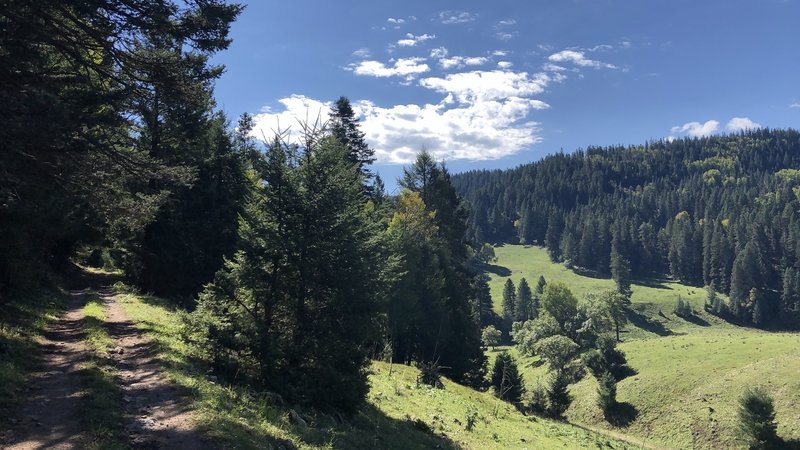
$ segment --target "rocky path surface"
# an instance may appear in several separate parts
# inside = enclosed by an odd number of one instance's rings
[[[169,382],[161,366],[156,359],[156,354],[150,342],[127,316],[117,296],[100,292],[106,307],[107,325],[110,334],[116,344],[111,353],[116,365],[118,377],[121,381],[127,413],[131,420],[127,428],[133,447],[140,448],[199,449],[215,448],[210,442],[202,438],[196,427],[192,414],[176,387]]]
[[[77,449],[85,446],[85,424],[81,418],[86,392],[82,369],[91,352],[82,329],[84,319],[83,308],[92,290],[71,290],[63,316],[49,326],[42,339],[39,369],[33,376],[28,387],[28,398],[12,420],[13,429],[2,434],[0,449],[17,450],[52,449]],[[115,375],[124,393],[125,414],[127,424],[123,434],[129,438],[128,445],[133,448],[196,449],[217,448],[198,432],[193,416],[179,390],[170,383],[156,357],[152,344],[127,316],[118,298],[108,287],[100,287],[98,291],[106,307],[106,327],[115,344],[110,353],[114,363]]]
[[[15,450],[44,449],[66,449],[81,448],[81,437],[80,408],[84,392],[81,372],[82,366],[88,355],[82,328],[84,315],[83,310],[87,295],[86,291],[76,290],[69,293],[69,299],[62,317],[48,327],[41,342],[42,350],[39,368],[32,378],[28,387],[28,399],[23,405],[19,413],[12,421],[18,425],[5,438],[5,446],[0,442],[0,447]]]

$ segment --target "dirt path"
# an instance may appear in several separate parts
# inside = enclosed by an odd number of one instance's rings
[[[127,316],[116,296],[109,292],[101,292],[101,296],[106,306],[107,326],[110,334],[117,346],[112,353],[125,395],[124,399],[127,405],[127,415],[133,419],[127,427],[133,445],[137,448],[205,449],[215,447],[198,433],[191,413],[178,390],[168,381],[161,366],[157,361],[150,342]]]
[[[16,418],[17,426],[6,439],[9,444],[4,448],[16,450],[43,449],[71,449],[80,447],[80,435],[82,428],[80,421],[80,408],[83,395],[81,367],[87,356],[87,351],[82,330],[83,312],[86,296],[85,291],[71,291],[64,313],[60,319],[49,326],[42,339],[42,352],[39,370],[34,375],[28,388],[28,398]]]

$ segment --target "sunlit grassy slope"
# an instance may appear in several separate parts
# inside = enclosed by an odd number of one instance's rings
[[[628,426],[611,427],[603,418],[596,404],[596,382],[590,377],[571,388],[575,401],[566,414],[570,421],[588,426],[621,432],[655,446],[671,448],[733,448],[737,446],[735,418],[738,398],[748,386],[763,386],[775,397],[779,435],[786,439],[797,441],[800,437],[800,334],[767,332],[731,325],[701,313],[701,324],[689,323],[671,313],[678,295],[690,300],[695,308],[701,311],[705,293],[699,288],[664,281],[646,285],[634,284],[633,306],[647,330],[630,324],[620,347],[626,354],[630,364],[639,373],[620,382],[618,388],[618,400],[635,409],[635,418]],[[612,280],[580,276],[560,265],[551,263],[543,249],[518,246],[505,246],[497,249],[497,272],[510,271],[515,283],[523,276],[535,280],[542,273],[548,281],[556,280],[565,282],[578,294],[613,287]],[[546,367],[537,367],[536,358],[520,358],[528,387],[546,381]],[[492,274],[491,288],[495,306],[499,305],[505,277]],[[657,314],[660,308],[664,316]]]
[[[290,408],[242,387],[229,387],[219,383],[191,361],[189,349],[181,338],[182,314],[167,303],[156,298],[123,293],[123,304],[127,312],[140,328],[153,338],[171,378],[184,389],[192,402],[202,429],[226,448],[262,448],[266,446],[290,448],[285,443],[290,441],[299,448],[382,449],[420,449],[443,448],[488,449],[529,449],[630,448],[628,444],[572,425],[524,416],[512,406],[497,399],[487,392],[479,392],[445,380],[445,389],[434,389],[416,385],[417,368],[374,362],[370,376],[371,388],[365,408],[355,416],[341,422],[328,415],[303,410],[312,426],[305,428],[290,423],[286,416]],[[466,430],[468,414],[474,414],[476,421],[471,431]]]

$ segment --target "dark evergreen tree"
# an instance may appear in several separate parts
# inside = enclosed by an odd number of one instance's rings
[[[563,419],[563,415],[569,407],[573,399],[568,390],[572,380],[571,375],[566,371],[562,370],[554,372],[551,376],[550,384],[547,390],[548,406],[548,414],[555,419]]]
[[[607,418],[610,417],[617,405],[616,394],[616,386],[617,382],[613,375],[607,372],[598,379],[598,390],[597,388],[598,398],[597,403]]]
[[[504,284],[502,309],[503,317],[507,322],[511,322],[515,320],[516,316],[517,298],[516,289],[512,280],[509,277]]]
[[[202,294],[195,316],[197,328],[204,331],[206,348],[216,367],[224,372],[254,378],[258,385],[279,393],[290,401],[353,411],[364,399],[368,388],[366,374],[371,345],[377,338],[381,293],[380,252],[375,228],[365,212],[361,179],[352,176],[352,163],[348,162],[346,150],[336,139],[326,138],[317,147],[304,149],[298,165],[293,164],[296,149],[285,147],[278,138],[269,148],[262,178],[256,182],[239,227],[240,249]]]
[[[495,395],[504,400],[514,403],[519,403],[525,390],[522,378],[518,371],[516,362],[512,356],[506,352],[502,352],[497,356],[492,370],[491,383],[495,391]]]
[[[396,251],[403,261],[402,274],[392,289],[389,323],[395,361],[407,363],[436,361],[448,370],[447,375],[459,382],[477,386],[483,384],[486,371],[486,359],[481,347],[481,330],[474,319],[471,275],[467,266],[465,211],[450,182],[450,176],[445,167],[436,163],[428,152],[422,151],[412,166],[405,168],[400,184],[408,191],[401,195],[389,228],[395,242]]]
[[[342,95],[334,104],[331,108],[330,115],[330,126],[332,134],[348,149],[348,159],[355,164],[362,175],[366,179],[371,178],[371,173],[367,167],[375,161],[374,155],[374,151],[366,142],[364,133],[359,129],[359,119],[357,118],[349,100]]]
[[[534,300],[532,292],[526,279],[522,278],[517,288],[516,303],[514,310],[515,317],[515,321],[523,322],[530,319],[534,318],[532,312],[534,308]]]
[[[739,401],[739,410],[738,414],[740,435],[751,449],[778,449],[781,442],[776,433],[777,426],[775,419],[774,402],[771,396],[765,391],[757,388],[746,391]]]
[[[630,262],[621,254],[619,249],[620,245],[619,240],[615,238],[612,242],[611,258],[610,262],[611,274],[616,286],[618,293],[629,299],[632,294],[631,288],[630,275],[631,271],[630,266]]]

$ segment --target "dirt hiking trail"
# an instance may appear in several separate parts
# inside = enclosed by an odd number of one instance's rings
[[[139,449],[209,449],[218,447],[201,436],[187,402],[180,392],[168,379],[163,369],[156,359],[157,355],[151,343],[127,316],[118,298],[109,287],[94,285],[98,288],[94,292],[88,288],[72,290],[61,318],[49,325],[41,341],[38,369],[31,378],[26,401],[21,405],[12,421],[12,427],[0,443],[0,448],[11,450],[56,449],[76,449],[85,447],[87,425],[82,417],[86,395],[86,383],[81,371],[92,351],[85,341],[83,308],[89,296],[97,292],[104,303],[107,320],[105,325],[115,344],[109,351],[114,367],[114,378],[118,381],[123,393],[125,428],[117,431],[126,439],[129,447]]]

